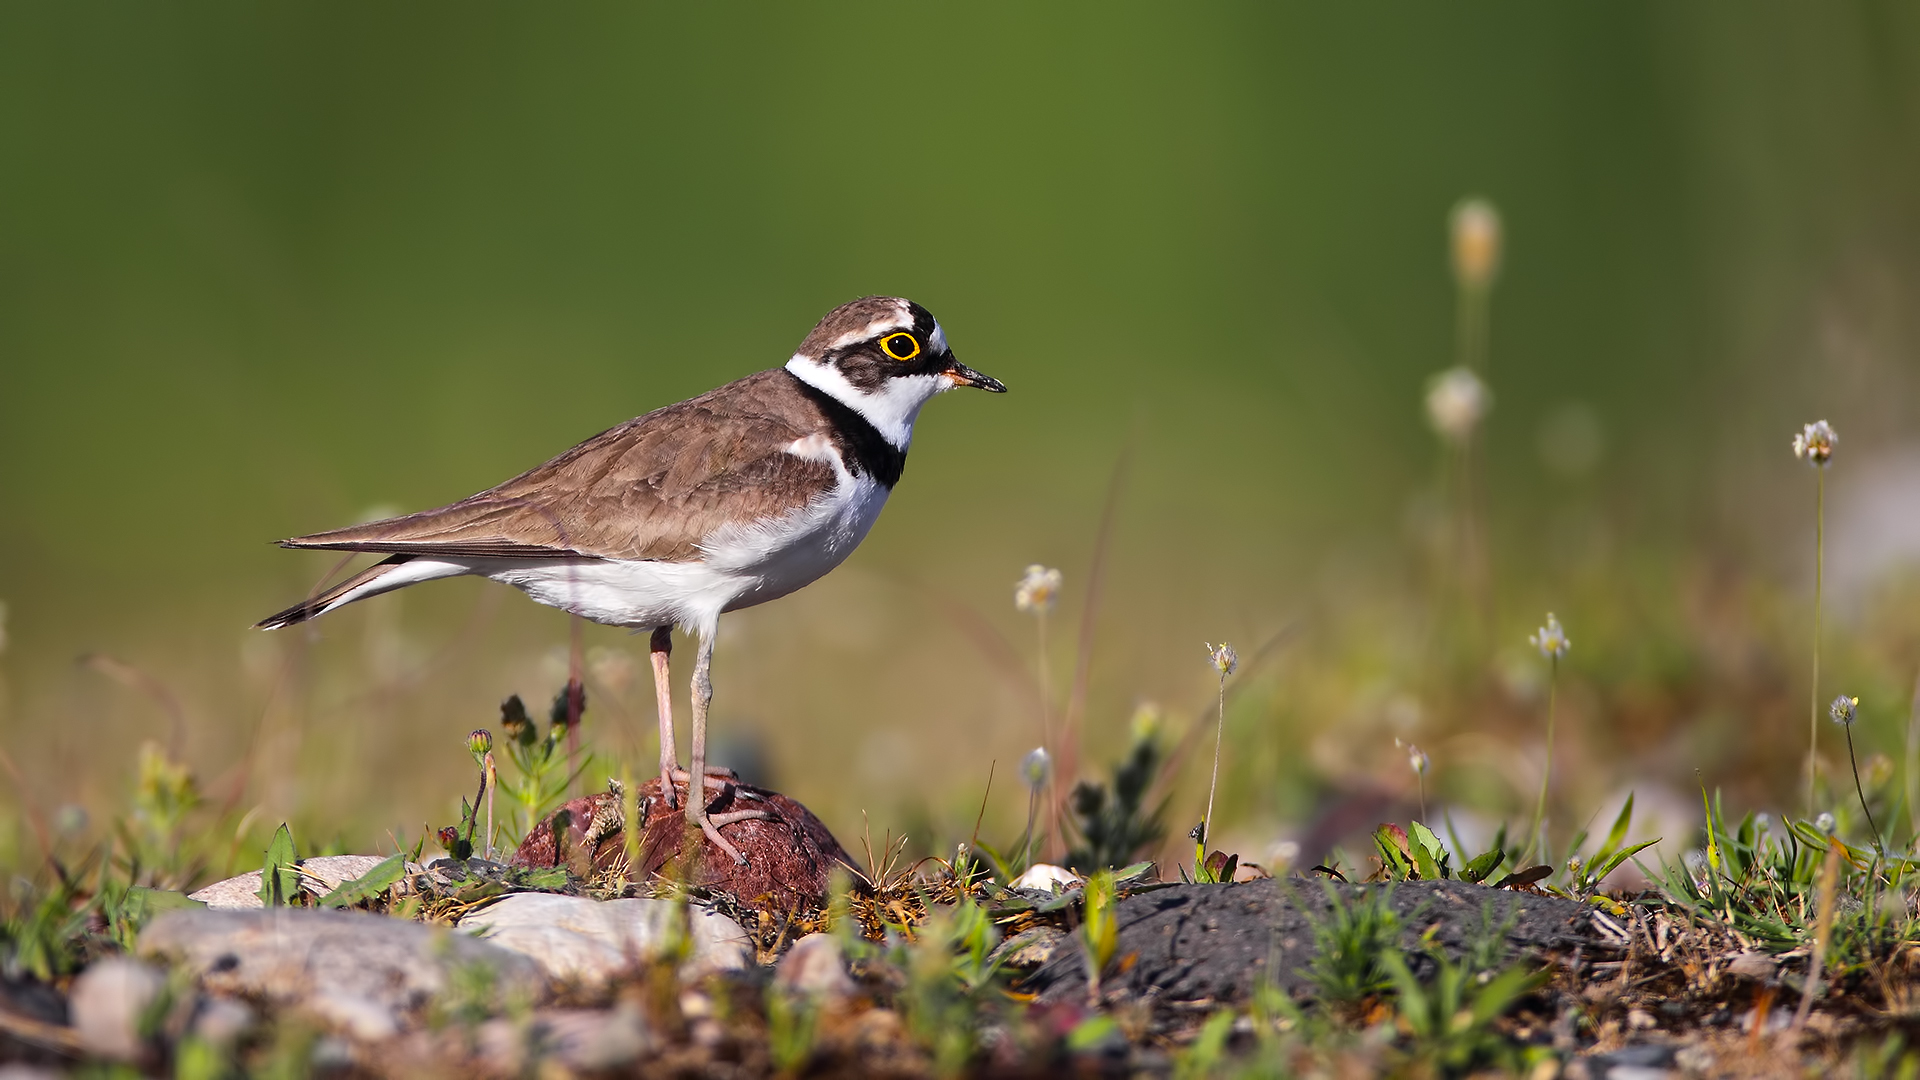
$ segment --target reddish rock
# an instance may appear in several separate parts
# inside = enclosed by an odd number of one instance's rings
[[[754,808],[766,810],[772,817],[741,821],[722,827],[722,834],[748,859],[740,866],[701,833],[694,833],[699,851],[690,884],[735,897],[743,907],[778,912],[815,910],[827,904],[832,869],[843,864],[858,873],[858,865],[817,817],[797,802],[777,792],[736,783],[719,793],[709,792],[711,814]],[[545,867],[564,865],[581,877],[618,867],[624,858],[626,841],[619,796],[608,792],[570,800],[530,832],[510,861],[514,866]],[[635,796],[645,822],[641,835],[638,865],[627,870],[630,881],[645,881],[679,859],[688,834],[683,809],[669,809],[660,798],[660,781],[657,776],[638,786]],[[676,795],[684,801],[685,785],[676,785]]]

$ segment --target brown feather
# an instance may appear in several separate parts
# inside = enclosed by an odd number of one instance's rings
[[[832,466],[786,452],[792,442],[832,428],[820,404],[787,372],[777,369],[756,374],[624,423],[499,486],[442,508],[281,541],[282,546],[459,557],[550,558],[583,556],[627,560],[691,561],[700,557],[699,544],[722,526],[762,520],[799,509],[836,482]]]

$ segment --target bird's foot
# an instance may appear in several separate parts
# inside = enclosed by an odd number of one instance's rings
[[[737,773],[729,768],[709,765],[705,767],[703,788],[722,788],[740,783]],[[690,783],[691,775],[687,769],[677,767],[672,770],[671,778],[674,783]]]
[[[719,826],[725,822],[716,822],[715,818],[725,818],[733,815],[703,815],[699,818],[699,824],[705,835],[712,843],[731,858],[736,865],[744,865],[748,862],[745,856],[719,832]]]

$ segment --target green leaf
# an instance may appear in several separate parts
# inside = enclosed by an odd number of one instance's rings
[[[1393,880],[1405,880],[1414,874],[1414,865],[1408,854],[1408,846],[1404,833],[1397,825],[1383,824],[1374,832],[1373,837],[1389,875]]]
[[[293,841],[288,826],[282,822],[266,850],[262,870],[262,883],[258,894],[266,907],[288,907],[293,899],[298,896],[300,879]]]
[[[1619,849],[1624,841],[1630,825],[1635,797],[1630,793],[1612,827],[1605,842],[1590,861],[1596,863],[1603,862]]]
[[[405,875],[405,854],[395,854],[383,860],[359,877],[343,882],[319,900],[320,907],[345,907],[378,897]]]
[[[1659,837],[1629,847],[1614,853],[1595,868],[1590,868],[1592,880],[1597,883],[1601,881],[1626,860],[1641,851],[1659,842]]]
[[[1521,998],[1550,982],[1550,973],[1545,970],[1530,972],[1521,967],[1512,967],[1502,972],[1486,984],[1474,997],[1471,1007],[1471,1013],[1476,1024],[1484,1024],[1505,1012]]]
[[[1423,880],[1439,880],[1442,876],[1440,866],[1445,857],[1445,849],[1431,829],[1416,820],[1411,827],[1409,848]]]
[[[1500,845],[1496,844],[1494,848],[1470,860],[1462,873],[1462,878],[1471,883],[1480,883],[1497,871],[1506,860],[1506,853]]]

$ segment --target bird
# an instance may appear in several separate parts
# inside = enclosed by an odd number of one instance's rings
[[[672,808],[678,769],[669,681],[672,632],[676,627],[696,638],[697,650],[691,681],[691,750],[685,817],[738,864],[747,860],[719,831],[721,826],[765,814],[754,809],[709,814],[706,788],[727,786],[725,770],[708,770],[705,757],[714,637],[721,614],[776,600],[817,580],[843,562],[868,534],[903,472],[918,414],[933,396],[961,386],[1005,394],[1004,384],[959,362],[932,313],[904,297],[869,296],[841,305],[823,317],[784,364],[624,422],[495,487],[436,509],[278,541],[282,547],[385,554],[384,560],[256,624],[265,631],[295,625],[361,600],[427,581],[475,574],[515,587],[536,601],[596,622],[648,633],[657,702],[662,795]]]

